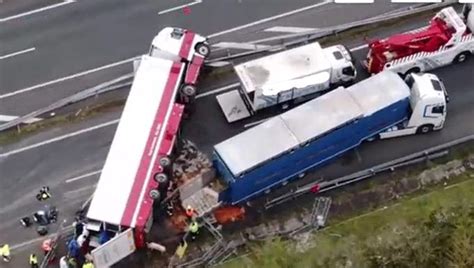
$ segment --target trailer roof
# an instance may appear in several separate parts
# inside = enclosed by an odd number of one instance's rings
[[[385,71],[361,81],[353,85],[347,89],[359,104],[363,111],[365,116],[370,115],[381,109],[410,96],[410,89],[406,83],[395,73],[391,71]]]
[[[216,145],[214,149],[219,155],[234,175],[238,175],[311,139],[316,138],[353,120],[366,116],[408,97],[410,93],[409,88],[398,75],[390,72],[382,72],[346,89],[341,87],[284,113],[274,117],[261,124],[254,127]]]
[[[324,52],[319,43],[315,42],[310,44],[288,50],[250,61],[237,65],[234,68],[244,87],[247,92],[251,92],[264,87],[270,87],[274,84],[282,83],[307,76],[313,75],[320,72],[330,70],[331,66],[329,61],[325,56]]]
[[[303,105],[297,107],[287,112],[280,115],[294,135],[296,136],[300,143],[302,143],[319,136],[329,131],[358,118],[363,115],[362,111],[359,106],[354,100],[349,92],[343,88],[339,88]]]

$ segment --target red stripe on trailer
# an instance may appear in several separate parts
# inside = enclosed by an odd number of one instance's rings
[[[195,35],[196,34],[192,32],[188,30],[187,30],[184,36],[183,43],[178,55],[182,58],[187,59],[188,59],[189,53],[190,51],[194,51],[194,48],[192,48],[193,42]]]
[[[149,180],[148,185],[143,185],[146,179],[146,173],[149,168],[144,168],[144,171],[141,170],[143,164],[141,164],[131,194],[121,223],[126,226],[130,226],[133,221],[133,217],[136,209],[139,209],[135,225],[139,227],[145,226],[152,209],[153,201],[148,194],[150,191],[158,186],[154,180]],[[164,94],[160,104],[156,118],[154,124],[156,124],[159,118],[164,118],[172,102],[175,100],[170,98],[175,95],[180,81],[178,76],[183,64],[179,63],[175,63],[170,76],[166,85]],[[195,35],[194,33],[188,31],[185,35],[179,55],[186,59],[192,49],[193,51],[192,45]],[[152,163],[154,168],[150,176],[161,170],[161,166],[159,166],[159,158],[164,155],[159,154],[154,164]],[[148,142],[155,140],[155,143],[158,143],[157,147],[154,147],[153,152],[158,148],[162,152],[163,140],[157,142],[156,139],[159,135],[158,133],[153,140],[149,138]],[[143,187],[146,187],[142,204],[138,204]],[[148,167],[151,160],[151,156],[149,153],[145,159],[147,162],[145,167]],[[159,127],[162,131],[161,124],[166,120],[162,119]],[[181,115],[176,123],[179,125],[181,119]],[[164,126],[166,131],[168,126]],[[151,131],[157,128],[153,127]],[[143,173],[140,177],[138,174]],[[174,73],[173,70],[177,70]],[[164,102],[165,98],[167,101]]]
[[[174,104],[167,126],[166,131],[160,146],[158,154],[162,156],[170,154],[172,150],[175,139],[175,137],[178,131],[182,117],[184,109],[184,105],[178,104]]]
[[[163,128],[163,124],[165,121],[166,114],[170,106],[174,101],[172,98],[176,89],[176,85],[179,80],[180,70],[182,67],[182,63],[173,63],[165,88],[151,129],[148,138],[146,145],[135,179],[121,222],[122,225],[127,226],[131,226],[134,214],[138,204],[143,187],[146,187],[145,183],[151,160],[157,147],[158,139]]]
[[[200,70],[204,62],[204,57],[200,55],[196,54],[193,57],[191,64],[189,65],[187,70],[185,80],[185,84],[192,84],[192,85],[196,84]]]

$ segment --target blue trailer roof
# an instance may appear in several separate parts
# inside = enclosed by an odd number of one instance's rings
[[[347,89],[358,103],[364,112],[364,116],[368,116],[396,102],[409,97],[410,95],[410,89],[406,83],[395,73],[390,71],[385,71],[355,84],[348,88]]]
[[[399,76],[390,72],[382,72],[346,89],[338,88],[322,96],[310,101],[239,134],[214,146],[215,151],[225,163],[234,176],[238,175],[297,146],[331,131],[358,118],[369,115],[394,103],[406,98],[410,95],[410,90]]]

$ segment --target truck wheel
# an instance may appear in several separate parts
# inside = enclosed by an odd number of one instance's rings
[[[184,85],[180,90],[180,94],[186,97],[190,98],[195,96],[197,91],[196,87],[192,85]]]
[[[162,157],[159,161],[159,164],[164,168],[169,167],[171,165],[171,161],[170,158],[165,156],[166,157]]]
[[[154,180],[160,184],[164,184],[168,182],[168,176],[164,173],[156,173],[154,176]]]
[[[161,195],[160,194],[158,190],[154,189],[150,191],[149,194],[151,198],[155,200],[159,199]]]
[[[209,56],[210,52],[210,48],[208,44],[202,42],[197,44],[196,43],[195,49],[197,53],[205,57]]]
[[[471,55],[471,53],[466,51],[464,52],[463,52],[457,55],[454,59],[454,63],[462,63],[469,59],[469,58]]]
[[[420,134],[425,134],[431,132],[433,129],[433,125],[423,125],[419,127],[418,126],[417,133]]]

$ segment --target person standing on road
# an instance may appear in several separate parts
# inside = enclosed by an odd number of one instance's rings
[[[10,262],[11,259],[10,254],[10,248],[8,244],[4,244],[0,249],[0,251],[2,258],[4,262]]]
[[[40,190],[36,197],[38,200],[39,201],[44,201],[52,197],[49,191],[49,187],[47,186],[43,186]]]
[[[87,260],[82,267],[85,268],[93,268],[95,267],[93,263],[89,260]]]
[[[44,253],[45,256],[50,252],[52,251],[52,239],[47,239],[43,241],[42,245],[42,249]]]
[[[189,205],[188,205],[185,212],[187,217],[188,217],[188,219],[192,220],[194,216],[195,212],[193,208]]]
[[[29,263],[31,266],[31,268],[36,268],[40,267],[38,265],[38,260],[36,255],[34,254],[30,254],[29,259]]]
[[[194,241],[199,233],[199,228],[198,223],[194,220],[193,220],[189,227],[189,233],[190,231],[192,241]]]

